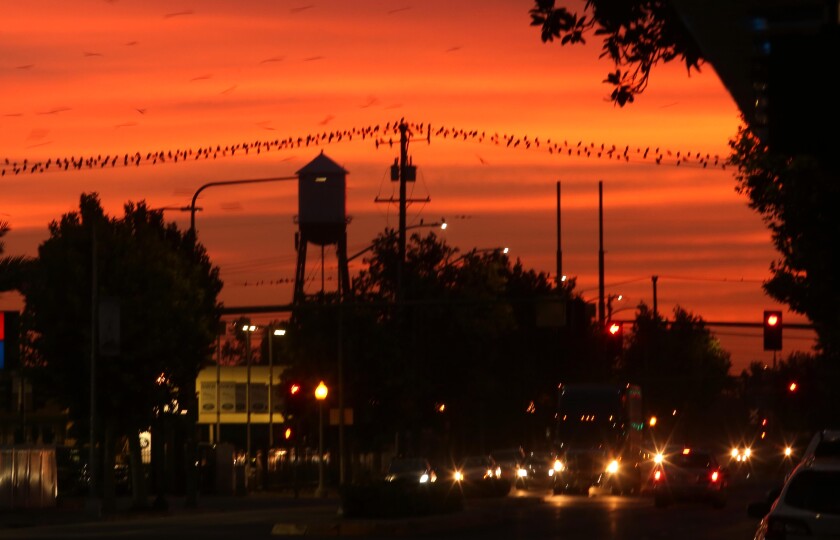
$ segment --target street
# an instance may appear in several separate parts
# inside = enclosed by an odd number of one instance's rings
[[[282,506],[264,498],[249,505],[248,497],[242,497],[236,508],[194,512],[180,512],[159,516],[133,516],[121,519],[69,524],[57,523],[46,526],[8,527],[0,531],[0,538],[31,539],[104,538],[160,539],[165,538],[231,538],[252,539],[289,537],[332,538],[339,536],[369,538],[413,537],[417,538],[508,539],[560,538],[573,540],[608,539],[709,539],[729,540],[751,538],[758,522],[746,515],[746,505],[764,495],[765,485],[741,485],[733,489],[727,506],[719,511],[701,503],[677,503],[665,509],[656,509],[650,496],[622,497],[607,495],[585,496],[553,495],[547,490],[514,490],[507,497],[496,499],[466,499],[464,510],[454,514],[390,520],[342,520],[337,517],[338,503],[337,499]]]

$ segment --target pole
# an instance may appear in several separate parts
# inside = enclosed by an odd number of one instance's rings
[[[297,180],[298,176],[290,176],[286,177],[281,177],[257,179],[249,179],[212,182],[200,186],[193,196],[189,208],[191,213],[190,222],[190,233],[195,233],[195,213],[197,209],[196,204],[198,195],[205,189],[215,186],[239,184],[258,183]]]
[[[324,471],[323,458],[324,454],[323,447],[324,432],[323,405],[323,399],[319,399],[319,444],[318,479],[317,497],[322,497],[325,495],[324,486]]]
[[[397,273],[397,300],[400,304],[402,300],[402,289],[403,269],[406,251],[406,184],[407,180],[406,176],[408,137],[407,138],[408,125],[404,122],[399,123],[400,139],[400,158],[399,181],[400,185],[399,202],[399,253]]]
[[[250,393],[251,381],[251,357],[250,344],[251,336],[250,325],[246,329],[246,489],[247,489],[251,474],[251,397]]]
[[[269,451],[274,447],[273,428],[273,409],[274,407],[272,399],[273,395],[273,349],[274,327],[270,322],[267,328],[268,350],[269,383],[268,388],[268,406],[269,412],[268,435],[268,449]]]
[[[344,395],[343,352],[343,292],[341,288],[341,281],[339,278],[338,293],[337,350],[338,391],[339,427],[339,485],[343,487],[346,477],[344,452],[345,454],[345,431],[344,408]]]
[[[654,318],[658,318],[657,297],[657,287],[658,275],[652,276],[653,296],[653,312]]]
[[[602,328],[604,327],[605,321],[605,316],[604,277],[604,260],[603,237],[603,181],[599,181],[599,268],[599,321]]]
[[[556,286],[559,288],[563,278],[562,259],[561,232],[561,184],[558,180],[556,184],[557,214],[556,218],[557,238],[557,248],[556,263],[557,267]]]
[[[88,468],[89,480],[89,510],[96,514],[100,513],[101,505],[97,495],[98,480],[97,475],[98,468],[96,458],[96,432],[95,428],[96,416],[96,379],[97,317],[98,289],[96,233],[94,224],[91,220],[91,323],[90,380],[90,412]]]
[[[217,336],[217,355],[216,378],[216,421],[214,442],[219,445],[220,441],[220,427],[221,423],[220,416],[221,405],[220,403],[221,395],[220,391],[221,371],[221,367],[220,363],[221,357],[221,336]]]

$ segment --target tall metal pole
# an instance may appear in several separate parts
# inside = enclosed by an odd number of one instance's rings
[[[401,303],[403,293],[402,289],[403,269],[406,251],[406,198],[407,168],[408,126],[405,122],[401,122],[399,126],[400,136],[400,158],[399,181],[400,185],[399,202],[399,255],[397,273],[397,297],[398,303]]]
[[[318,399],[319,407],[319,444],[318,479],[317,496],[321,497],[325,495],[324,482],[324,467],[323,460],[324,452],[323,448],[324,432],[323,403],[323,399]]]
[[[556,286],[559,288],[563,278],[562,259],[561,227],[561,185],[560,181],[557,181],[556,186],[557,212],[556,211],[557,244],[557,258],[556,263],[557,267]]]
[[[339,421],[339,485],[343,486],[346,478],[345,465],[345,439],[344,398],[343,349],[343,292],[341,286],[341,279],[339,279],[338,292],[337,350],[338,403]]]
[[[246,489],[247,487],[247,481],[250,480],[251,472],[251,386],[251,349],[250,344],[251,336],[250,325],[245,328],[246,334],[246,470]]]
[[[599,267],[599,321],[602,328],[604,327],[605,321],[605,301],[604,278],[604,260],[603,237],[603,181],[599,181]]]
[[[657,295],[657,284],[658,278],[657,274],[652,276],[653,298],[653,312],[654,318],[658,318]]]
[[[190,232],[195,234],[195,213],[198,209],[196,206],[196,202],[199,194],[206,189],[215,186],[240,184],[257,183],[274,182],[281,181],[298,180],[298,176],[290,176],[288,177],[281,177],[257,179],[252,179],[236,180],[213,182],[205,184],[199,187],[193,196],[189,207],[191,212],[190,225]]]
[[[268,433],[268,450],[270,451],[274,444],[273,431],[273,410],[274,406],[273,401],[273,348],[274,329],[273,324],[270,323],[267,328],[268,350],[268,364],[269,370],[268,393],[268,408],[269,412]]]
[[[96,375],[97,321],[98,286],[96,233],[94,222],[91,221],[91,321],[90,382],[90,412],[88,469],[89,479],[89,496],[90,510],[99,514],[100,506],[97,493],[98,483],[96,452]]]

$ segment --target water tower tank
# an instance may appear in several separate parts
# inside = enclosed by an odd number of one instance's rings
[[[346,170],[321,152],[318,156],[296,173],[299,180],[299,197],[298,220],[299,228],[310,242],[321,245],[336,243],[344,233],[347,221],[346,212]]]

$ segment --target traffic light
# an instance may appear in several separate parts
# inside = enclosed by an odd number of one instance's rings
[[[774,310],[764,310],[763,325],[764,351],[780,351],[782,348],[782,312]]]
[[[305,398],[301,384],[297,382],[289,382],[287,385],[287,390],[285,398],[285,415],[291,418],[298,418],[304,411],[304,402]]]
[[[610,353],[614,356],[619,356],[623,349],[623,324],[620,322],[612,321],[608,321],[606,327],[608,347]]]
[[[19,312],[15,311],[0,311],[0,370],[5,369],[15,369],[20,367],[20,341]]]

